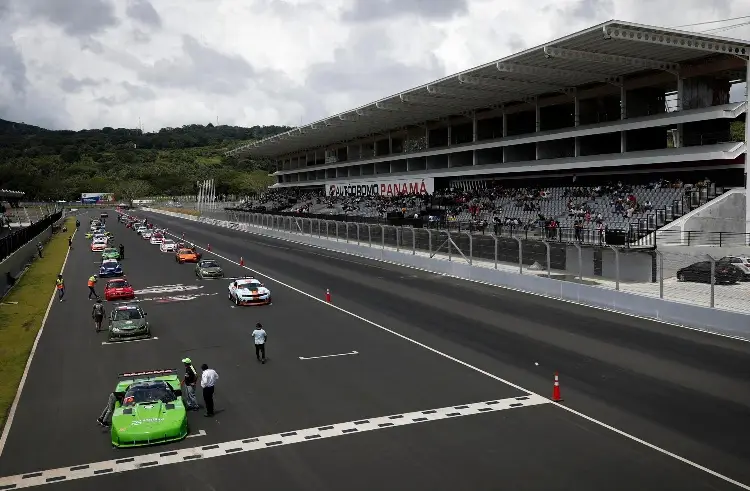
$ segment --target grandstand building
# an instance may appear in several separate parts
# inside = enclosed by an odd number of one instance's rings
[[[327,195],[369,195],[430,194],[442,189],[480,189],[490,187],[545,188],[558,203],[541,209],[547,215],[571,216],[561,204],[571,195],[563,187],[603,185],[607,181],[627,181],[643,187],[639,201],[650,202],[642,215],[622,214],[623,224],[657,230],[723,196],[722,221],[695,216],[691,226],[684,219],[679,226],[728,232],[750,232],[750,200],[746,199],[749,124],[740,131],[750,103],[747,89],[738,96],[731,88],[750,79],[750,42],[612,20],[546,44],[256,142],[229,151],[232,155],[275,159],[275,189],[319,189]],[[654,180],[667,179],[670,185],[653,186]]]

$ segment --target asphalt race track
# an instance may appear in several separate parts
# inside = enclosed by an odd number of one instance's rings
[[[98,268],[99,254],[90,253],[83,234],[77,234],[65,271],[67,300],[54,304],[36,352],[0,462],[0,490],[40,486],[63,490],[189,489],[244,490],[252,487],[286,490],[651,490],[750,490],[750,343],[461,281],[441,276],[158,215],[139,214],[205,248],[209,242],[228,276],[245,276],[252,273],[236,264],[240,257],[273,292],[273,305],[235,308],[226,298],[228,280],[197,280],[192,265],[179,265],[110,216],[108,227],[125,247],[124,271],[142,300],[157,339],[105,345],[106,333],[95,334],[85,281]],[[185,356],[216,369],[220,376],[215,395],[217,414],[212,418],[190,412],[191,437],[179,443],[132,450],[112,450],[108,432],[95,423],[119,372],[178,367]],[[267,365],[256,363],[250,332],[259,320],[269,333]],[[564,408],[548,401],[556,369],[560,377]],[[320,300],[330,288],[334,307]]]

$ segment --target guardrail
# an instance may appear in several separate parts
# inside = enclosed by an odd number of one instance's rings
[[[607,248],[618,277],[626,277],[632,267],[630,254],[640,255],[647,254],[657,263],[660,278],[651,282],[612,281],[594,277],[584,266],[583,248],[575,243],[566,245],[565,256],[577,263],[572,269],[569,264],[566,270],[555,270],[551,243],[513,239],[516,245],[513,257],[508,247],[502,252],[500,237],[490,236],[483,238],[490,241],[490,248],[478,247],[475,237],[468,233],[458,235],[447,231],[434,231],[368,224],[358,224],[255,214],[244,216],[230,216],[224,219],[191,216],[168,211],[146,208],[145,210],[194,221],[267,236],[423,269],[583,304],[651,318],[705,330],[746,337],[750,337],[750,308],[747,304],[750,283],[717,286],[715,279],[706,285],[679,282],[676,278],[664,276],[665,261],[658,251],[629,252],[613,247]],[[544,256],[544,267],[537,259]]]

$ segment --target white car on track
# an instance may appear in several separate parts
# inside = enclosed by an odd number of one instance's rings
[[[160,251],[163,252],[176,252],[177,248],[177,245],[173,240],[169,239],[164,239],[160,245]]]
[[[229,284],[228,291],[228,298],[237,305],[266,305],[271,304],[271,291],[263,285],[260,281],[251,277],[234,280]]]
[[[146,240],[150,240],[153,235],[152,231],[150,230],[146,230],[141,233],[141,237]]]
[[[106,238],[102,237],[104,238],[96,238],[92,241],[90,249],[93,252],[101,252],[105,250],[108,246],[108,242]]]
[[[150,243],[154,245],[160,245],[164,240],[164,236],[160,233],[156,232],[151,236],[150,241]]]

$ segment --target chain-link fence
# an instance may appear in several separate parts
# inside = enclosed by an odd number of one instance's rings
[[[428,257],[434,260],[458,261],[478,267],[546,277],[556,280],[580,282],[590,285],[696,305],[750,313],[750,268],[746,275],[739,266],[729,268],[726,260],[705,253],[711,249],[670,248],[663,251],[654,248],[610,245],[594,246],[575,241],[541,240],[441,229],[418,228],[265,214],[228,210],[201,216],[199,220],[240,230],[275,230],[297,235],[302,243],[309,236]],[[746,247],[732,253],[739,256],[742,251],[750,252]]]

